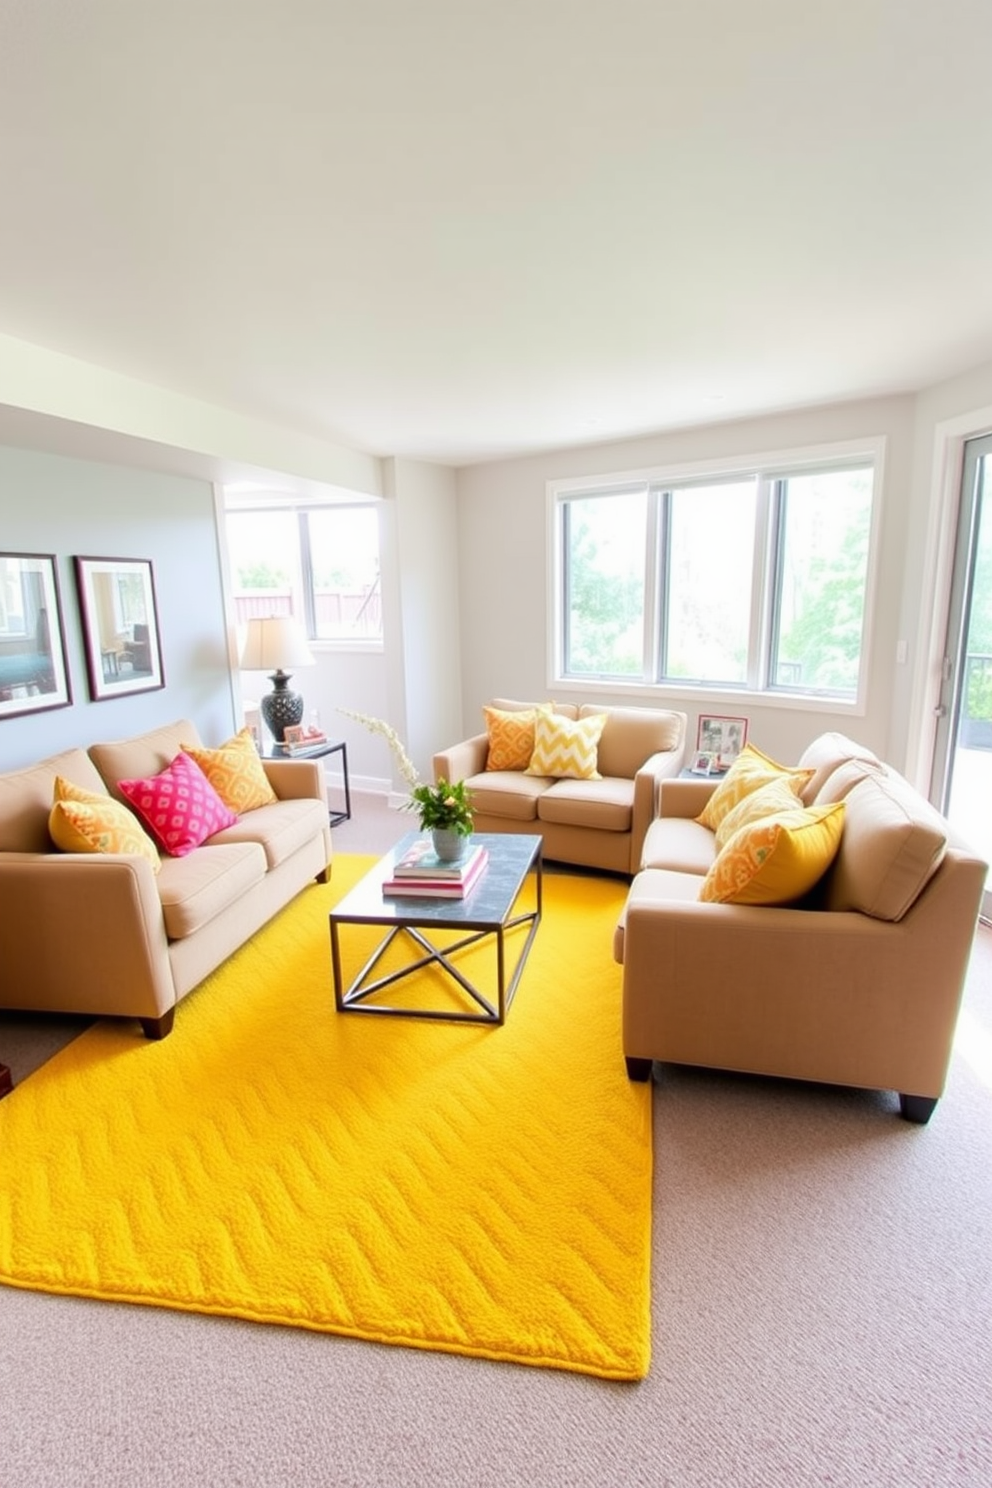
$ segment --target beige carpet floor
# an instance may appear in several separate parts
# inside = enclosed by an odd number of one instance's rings
[[[4,1480],[21,1488],[233,1488],[281,1488],[464,1485],[474,1488],[620,1488],[989,1488],[992,1463],[992,930],[979,930],[948,1089],[927,1128],[901,1122],[893,1094],[841,1090],[668,1067],[655,1072],[652,1369],[645,1381],[625,1384],[242,1323],[0,1288],[0,1465]],[[342,851],[376,851],[410,824],[367,800],[335,839]],[[0,1016],[0,1050],[18,1044],[18,1078],[43,1045],[9,1014]]]

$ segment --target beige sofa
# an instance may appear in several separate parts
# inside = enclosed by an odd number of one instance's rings
[[[716,783],[700,780],[667,781],[662,787],[659,818],[650,828],[614,943],[614,958],[623,965],[623,1047],[630,1078],[647,1079],[656,1060],[898,1092],[903,1117],[925,1123],[942,1093],[988,865],[953,834],[947,822],[899,774],[843,735],[827,734],[814,741],[798,764],[815,770],[802,796],[806,804],[846,803],[838,855],[814,889],[797,903],[776,907],[699,900],[700,884],[717,854],[714,834],[696,820]]]
[[[84,790],[124,797],[115,787],[118,780],[156,775],[174,759],[182,744],[202,744],[191,721],[182,720],[128,740],[67,751],[0,778],[0,1007],[138,1018],[147,1037],[163,1037],[172,1029],[175,1004],[312,880],[326,881],[331,848],[324,776],[316,760],[263,761],[264,770],[279,800],[251,811],[183,857],[163,856],[159,874],[145,858],[130,854],[64,853],[53,848],[47,823],[57,774]]]
[[[645,834],[656,814],[660,782],[678,774],[684,762],[687,717],[684,713],[644,708],[554,704],[554,713],[571,720],[606,714],[606,721],[598,745],[597,766],[601,779],[561,779],[530,775],[521,770],[489,770],[489,732],[482,732],[433,756],[434,780],[465,781],[470,788],[475,831],[494,833],[541,834],[544,856],[548,859],[628,874],[638,871]],[[488,706],[506,712],[523,711],[537,706],[516,700],[496,699]]]

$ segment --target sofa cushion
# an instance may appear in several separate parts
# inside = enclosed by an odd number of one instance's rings
[[[537,816],[537,801],[550,784],[549,779],[530,776],[525,772],[491,772],[471,776],[465,782],[471,796],[472,810],[475,816],[495,816],[517,821],[535,821]]]
[[[87,751],[111,794],[127,804],[125,796],[118,788],[119,780],[150,777],[164,770],[182,749],[184,740],[200,748],[202,741],[195,726],[189,719],[180,719],[174,723],[163,726],[126,740],[92,744]]]
[[[716,858],[715,834],[694,819],[673,816],[656,818],[650,825],[645,837],[641,858],[641,869],[668,870],[705,877]]]
[[[165,769],[150,777],[118,780],[116,785],[146,825],[159,846],[170,856],[186,856],[209,837],[237,822],[237,815],[226,806],[194,760],[181,751]]]
[[[268,869],[275,868],[320,833],[327,824],[328,814],[324,805],[310,797],[276,802],[245,813],[230,826],[211,837],[206,849],[212,851],[215,845],[234,843],[255,842],[263,848]]]
[[[597,781],[566,779],[555,781],[537,800],[537,817],[542,821],[570,826],[595,828],[608,831],[627,832],[631,831],[634,786],[631,779],[604,779]]]
[[[845,797],[846,819],[842,844],[826,886],[826,907],[831,910],[855,910],[878,919],[897,921],[907,913],[942,861],[947,847],[946,821],[899,773],[882,766],[853,786]]]
[[[740,827],[721,850],[698,891],[701,901],[753,905],[781,905],[791,903],[807,894],[827,871],[836,856],[844,829],[845,803],[827,806],[797,807]]]
[[[193,934],[238,900],[265,877],[266,869],[264,851],[256,842],[213,846],[179,858],[167,857],[162,860],[162,871],[156,881],[167,935],[170,940],[183,939]]]
[[[512,710],[505,710],[486,705],[483,710],[488,739],[487,772],[502,771],[525,771],[529,765],[534,746],[534,726],[538,711],[538,707]]]
[[[780,775],[748,794],[724,817],[715,833],[715,844],[718,852],[723,848],[736,831],[763,818],[794,809],[802,805],[797,783],[790,775]]]
[[[160,871],[161,862],[158,850],[133,813],[102,790],[98,792],[84,790],[59,775],[54,782],[54,798],[49,817],[49,830],[52,841],[62,851],[72,853],[132,854],[146,858],[156,874]]]
[[[599,712],[580,720],[571,720],[540,712],[535,718],[535,747],[525,773],[552,778],[571,778],[583,780],[598,780],[602,778],[597,766],[598,745],[606,722],[606,713]]]
[[[606,720],[598,746],[597,768],[604,777],[632,778],[653,754],[679,749],[683,742],[682,715],[665,710],[641,708],[610,707],[606,712]],[[580,720],[602,712],[602,708],[587,704],[582,706],[579,713]]]
[[[512,699],[500,698],[493,698],[490,705],[502,711],[518,711],[539,708],[550,710],[555,715],[572,719],[577,719],[579,715],[578,705],[551,701],[539,704],[532,702],[524,702]]]
[[[781,765],[750,744],[746,744],[709,799],[698,819],[700,823],[715,832],[726,815],[746,796],[777,777],[790,777],[801,791],[813,776],[812,768],[802,770]]]
[[[47,758],[23,769],[0,775],[0,852],[49,852],[54,849],[49,826],[56,777],[61,777],[93,793],[104,793],[104,783],[85,750],[74,748]]]
[[[811,804],[817,800],[825,783],[838,766],[850,760],[866,761],[877,765],[879,761],[876,755],[865,746],[859,745],[840,732],[829,731],[820,735],[809,744],[798,762],[798,769],[813,769],[813,775],[803,788],[802,795],[805,804]]]
[[[205,748],[183,741],[182,750],[196,762],[225,805],[234,812],[240,814],[274,802],[278,799],[268,779],[250,731],[247,727],[217,748]]]
[[[827,776],[812,804],[828,804],[845,799],[852,789],[863,780],[871,776],[885,776],[885,767],[879,763],[866,760],[851,759],[840,764]]]

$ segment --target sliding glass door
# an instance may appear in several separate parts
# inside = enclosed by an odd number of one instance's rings
[[[969,843],[992,863],[992,435],[966,442],[950,608],[942,668],[942,682],[930,796]],[[992,875],[984,895],[983,917],[992,919]]]

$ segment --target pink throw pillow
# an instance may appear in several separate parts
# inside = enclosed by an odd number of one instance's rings
[[[196,848],[207,838],[238,821],[238,816],[227,807],[196,762],[181,751],[166,769],[155,777],[118,781],[118,787],[164,851],[171,856],[184,856]]]

